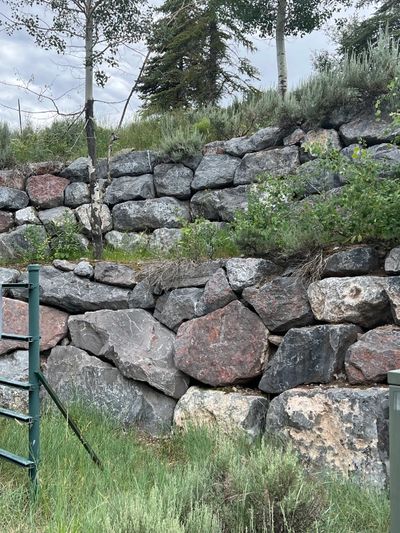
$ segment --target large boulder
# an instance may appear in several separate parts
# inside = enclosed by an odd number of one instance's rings
[[[151,284],[159,289],[163,290],[191,287],[204,287],[210,278],[223,264],[223,260],[209,260],[200,262],[190,261],[177,261],[166,263],[161,263],[157,269],[157,265],[150,266],[149,272],[144,268],[142,272],[143,278],[148,278]]]
[[[303,328],[293,328],[286,334],[275,355],[269,362],[259,385],[260,390],[270,393],[279,393],[299,385],[317,383],[329,383],[335,380],[344,370],[344,361],[346,352],[350,345],[357,341],[357,334],[362,332],[358,326],[350,325],[321,325]]]
[[[27,382],[29,377],[28,375],[29,365],[29,352],[26,350],[17,350],[17,351],[0,356],[0,374],[1,378],[16,381]],[[9,387],[0,387],[0,404],[2,408],[10,409],[23,412],[28,410],[28,394],[26,391]]]
[[[13,188],[8,187],[0,186],[0,209],[15,211],[23,208],[27,206],[29,202],[28,195],[23,191]]]
[[[157,195],[158,196],[173,196],[180,199],[189,199],[191,195],[191,183],[193,179],[193,171],[182,164],[162,163],[154,167],[154,183]]]
[[[165,197],[141,201],[130,201],[114,206],[112,212],[114,223],[114,228],[117,230],[141,231],[165,227],[170,228],[180,228],[185,222],[190,220],[190,216],[188,204],[170,197]]]
[[[9,268],[0,268],[0,284],[13,283],[17,281],[18,279],[20,274],[18,270]]]
[[[203,293],[203,289],[191,287],[193,288],[182,288],[173,290],[159,303],[160,299],[158,300],[154,314],[154,317],[170,329],[176,332],[179,327],[184,321],[192,319],[196,316],[196,309],[199,301]]]
[[[129,251],[139,250],[147,247],[149,239],[147,235],[143,233],[127,232],[121,232],[113,230],[105,234],[105,240],[106,244],[115,249],[122,250],[126,252]]]
[[[182,230],[177,228],[159,228],[154,231],[150,236],[148,245],[150,250],[161,253],[167,253],[174,249],[182,238]]]
[[[27,225],[23,225],[8,233],[0,234],[0,257],[2,261],[8,261],[21,260],[28,254],[35,253],[34,244],[29,235],[30,229],[33,226]],[[46,232],[43,226],[35,226],[35,236],[39,241],[44,242],[46,241]]]
[[[268,127],[257,131],[257,132],[250,136],[234,138],[224,142],[224,149],[225,153],[235,156],[241,157],[248,153],[261,151],[278,145],[282,140],[284,132],[278,127]]]
[[[388,390],[384,388],[357,389],[353,388],[326,388],[319,387],[311,389],[295,389],[285,392],[272,400],[268,411],[266,425],[268,433],[278,434],[289,442],[300,455],[307,466],[319,472],[323,469],[338,472],[364,483],[381,488],[386,487],[387,477],[388,449]]]
[[[234,258],[228,260],[226,263],[226,269],[229,282],[233,290],[240,291],[247,287],[258,284],[264,280],[268,276],[277,272],[278,268],[275,264],[268,260],[257,258]]]
[[[360,337],[358,341],[349,348],[346,355],[346,372],[348,380],[352,384],[364,384],[380,382],[387,382],[387,371],[398,369],[400,366],[400,328],[388,325],[371,330]]]
[[[95,264],[94,273],[94,279],[99,282],[107,284],[130,288],[134,287],[136,283],[136,272],[131,268],[126,265],[102,261]]]
[[[301,141],[302,155],[303,158],[314,158],[318,156],[318,153],[321,149],[324,153],[331,150],[341,151],[342,146],[338,132],[334,129],[316,128],[318,129],[309,130]],[[317,148],[317,151],[314,149]]]
[[[153,288],[150,284],[148,280],[145,279],[136,284],[134,288],[131,292],[129,296],[129,303],[128,301],[129,308],[154,309],[155,305],[155,298],[153,292]]]
[[[390,318],[390,309],[389,300],[386,290],[389,279],[376,276],[356,276],[358,277],[328,278],[313,283],[309,286],[308,294],[311,307],[316,318],[320,321],[334,323],[350,322],[365,327],[371,327],[386,323]]]
[[[41,302],[54,306],[72,313],[79,313],[87,311],[92,311],[100,309],[124,309],[128,308],[128,302],[129,290],[94,282],[75,276],[73,272],[63,272],[51,266],[42,266],[40,274],[40,292]],[[21,294],[18,290],[13,289],[11,294],[21,296]]]
[[[27,207],[23,209],[15,211],[15,222],[17,225],[32,224],[40,224],[40,221],[37,215],[37,213],[34,207],[30,206]]]
[[[89,176],[88,169],[89,161],[87,157],[80,157],[74,161],[60,172],[60,175],[65,178],[72,182],[82,182],[89,183]],[[97,163],[96,173],[97,172],[96,178],[100,180],[106,178],[107,174],[107,163],[106,159],[99,159]]]
[[[31,203],[41,209],[45,209],[57,207],[63,204],[64,198],[64,192],[70,181],[65,178],[48,174],[43,175],[38,175],[29,177],[26,186],[26,192],[28,193]]]
[[[60,342],[67,334],[67,327],[68,315],[60,310],[44,306],[40,306],[40,316],[41,334],[40,347],[41,351],[48,350]],[[3,298],[3,332],[21,335],[28,335],[28,304],[22,301],[7,298]],[[0,340],[0,355],[21,348],[27,349],[27,343],[22,341]]]
[[[287,147],[271,149],[245,155],[235,173],[234,181],[234,185],[240,185],[252,183],[262,174],[277,176],[285,176],[294,173],[297,167],[300,163],[299,158],[299,152],[297,146],[287,146]]]
[[[341,126],[339,131],[343,140],[346,145],[357,143],[361,140],[368,145],[378,144],[393,141],[396,136],[400,134],[400,128],[395,126],[391,118],[382,118],[378,120],[373,112],[364,112],[349,122]]]
[[[234,157],[227,155],[206,155],[203,158],[194,175],[194,178],[191,185],[193,190],[197,191],[197,190],[213,188],[212,189],[224,187],[232,184],[235,172],[241,161],[239,158]]]
[[[252,438],[256,438],[264,433],[265,427],[265,421],[269,403],[268,399],[260,395],[253,394],[248,391],[242,391],[238,388],[236,392],[229,392],[221,390],[213,390],[196,387],[190,387],[178,402],[174,414],[174,424],[178,427],[183,428],[193,426],[214,426],[227,433],[244,433]]]
[[[76,221],[75,215],[72,209],[62,206],[58,206],[60,207],[56,207],[40,211],[38,211],[38,216],[41,222],[51,234],[54,230],[54,226],[63,226],[66,221],[73,223],[77,222]]]
[[[155,193],[152,174],[145,174],[138,176],[123,176],[112,180],[111,184],[107,188],[104,201],[108,204],[112,206],[118,203],[125,202],[131,200],[142,200],[154,198]]]
[[[298,167],[296,173],[302,185],[302,195],[307,196],[317,194],[317,195],[341,187],[345,182],[338,172],[322,166],[318,160],[312,160],[306,162]]]
[[[212,275],[207,283],[195,308],[196,316],[202,316],[224,307],[232,301],[236,300],[236,296],[231,287],[226,277],[224,270],[220,268]]]
[[[77,207],[81,205],[90,203],[90,194],[88,184],[81,182],[70,183],[65,189],[64,194],[64,202],[66,206],[73,208]]]
[[[156,157],[154,153],[148,150],[144,151],[135,151],[125,150],[116,154],[110,161],[110,173],[112,178],[117,178],[123,176],[137,176],[152,173],[156,161]]]
[[[133,426],[154,436],[162,435],[170,430],[172,424],[173,414],[176,402],[143,383],[138,382],[125,378],[118,369],[110,364],[89,355],[84,351],[72,346],[54,348],[48,360],[46,374],[49,381],[63,401],[70,403],[78,401],[86,404],[88,408],[97,410],[103,413],[108,417],[128,426]]]
[[[238,301],[233,301],[225,307],[217,310],[203,317],[194,319],[181,325],[177,333],[175,361],[178,368],[199,381],[214,386],[223,386],[246,382],[260,375],[268,358],[268,331],[257,316]]]
[[[22,190],[25,188],[25,179],[24,175],[20,170],[14,169],[0,169],[0,186]]]
[[[258,288],[256,287],[248,287],[243,292],[243,299],[253,307],[269,330],[279,333],[285,332],[294,327],[306,326],[314,323],[314,318],[307,297],[307,290],[302,280],[298,278],[286,277],[278,277]]]
[[[391,249],[385,260],[384,268],[385,268],[386,273],[391,274],[400,274],[400,246],[398,246],[392,249]]]
[[[400,326],[400,277],[396,276],[387,278],[386,293],[389,300],[393,318],[395,323]]]
[[[91,233],[91,204],[84,204],[75,209],[75,211],[78,221],[82,228],[82,231],[87,234],[87,235]],[[107,205],[102,204],[100,210],[101,229],[102,233],[109,232],[112,228],[112,220],[111,213]]]
[[[130,309],[118,311],[101,310],[81,315],[72,316],[69,321],[69,326],[72,344],[92,354],[112,361],[125,377],[146,382],[155,388],[174,398],[179,398],[186,392],[190,379],[177,369],[174,363],[174,343],[175,335],[153,318],[149,312],[141,309]]]
[[[204,218],[215,221],[232,221],[237,210],[246,210],[248,203],[248,186],[240,186],[221,190],[199,191],[193,195],[190,202],[191,213],[193,218]]]
[[[325,259],[322,274],[322,276],[351,276],[372,273],[378,270],[380,266],[380,259],[379,254],[376,249],[370,246],[362,246],[358,247],[354,247],[346,250],[342,250],[332,254]]]
[[[0,233],[3,233],[8,231],[14,224],[14,217],[12,213],[5,211],[0,211]]]

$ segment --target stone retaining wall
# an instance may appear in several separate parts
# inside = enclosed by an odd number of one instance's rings
[[[66,401],[77,399],[102,410],[124,423],[156,435],[193,423],[213,423],[228,431],[244,431],[252,438],[273,432],[290,441],[309,465],[317,469],[329,467],[380,487],[386,485],[388,396],[386,372],[400,366],[400,247],[394,249],[385,257],[380,250],[369,246],[360,246],[338,251],[325,259],[320,280],[309,283],[295,275],[293,268],[282,267],[264,259],[238,258],[200,263],[187,262],[144,264],[138,269],[119,264],[57,261],[41,269],[41,313],[43,366],[51,383]],[[27,355],[25,344],[13,341],[0,341],[0,374],[26,379]],[[4,330],[23,332],[27,321],[27,305],[20,290],[9,290],[4,301]],[[0,388],[0,404],[22,408],[26,402],[22,393]],[[26,279],[26,274],[3,268],[0,273],[2,283]]]
[[[114,156],[110,163],[111,182],[107,189],[101,215],[103,232],[107,243],[114,248],[133,249],[139,245],[164,250],[173,246],[180,238],[180,227],[187,221],[202,217],[218,223],[231,221],[236,210],[246,208],[249,188],[261,173],[283,176],[295,173],[312,174],[316,167],[313,158],[304,148],[314,142],[340,150],[350,157],[357,143],[362,138],[371,156],[392,166],[400,165],[400,149],[390,143],[397,133],[387,120],[376,121],[372,112],[365,112],[347,122],[337,122],[336,128],[305,131],[298,129],[286,131],[276,127],[265,128],[250,136],[211,143],[205,146],[202,154],[177,163],[150,151],[124,151]],[[35,224],[49,230],[51,222],[62,223],[66,216],[78,221],[82,228],[82,242],[86,245],[90,230],[87,158],[80,158],[66,167],[56,163],[37,163],[20,170],[0,170],[0,259],[12,259],[28,246],[24,235],[28,227]],[[312,179],[307,194],[343,186],[344,178],[331,172],[323,172]],[[101,160],[98,169],[99,179],[107,179],[106,161]]]

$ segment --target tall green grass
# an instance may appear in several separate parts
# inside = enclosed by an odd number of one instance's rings
[[[40,494],[36,504],[30,503],[27,474],[6,463],[0,463],[0,529],[2,533],[253,533],[259,532],[302,533],[382,533],[388,531],[388,502],[386,493],[357,487],[351,482],[324,476],[310,476],[302,467],[291,450],[263,441],[251,443],[243,437],[231,437],[201,428],[176,433],[159,441],[149,439],[112,424],[100,416],[77,410],[77,415],[84,432],[104,463],[104,472],[96,468],[65,424],[55,413],[46,415],[43,420],[42,439],[42,463],[40,471]],[[6,420],[0,426],[1,447],[26,454],[26,429]]]

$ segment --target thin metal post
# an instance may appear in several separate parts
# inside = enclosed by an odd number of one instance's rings
[[[39,378],[40,366],[40,322],[39,299],[39,265],[28,265],[29,283],[29,334],[30,338],[29,345],[29,381],[31,384],[31,388],[29,392],[29,414],[32,419],[29,429],[29,458],[33,463],[29,470],[30,477],[34,494],[37,494],[38,488],[38,469],[40,458],[40,382]]]

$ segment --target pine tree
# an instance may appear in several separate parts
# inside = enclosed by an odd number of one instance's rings
[[[212,0],[166,0],[159,10],[161,17],[154,25],[149,44],[152,56],[145,69],[139,85],[139,93],[144,102],[144,108],[150,113],[190,107],[191,108],[217,104],[225,94],[253,91],[250,82],[256,78],[257,71],[253,68],[248,60],[236,56],[232,46],[232,40],[252,50],[253,44],[243,36],[234,24],[222,24],[214,4]]]

